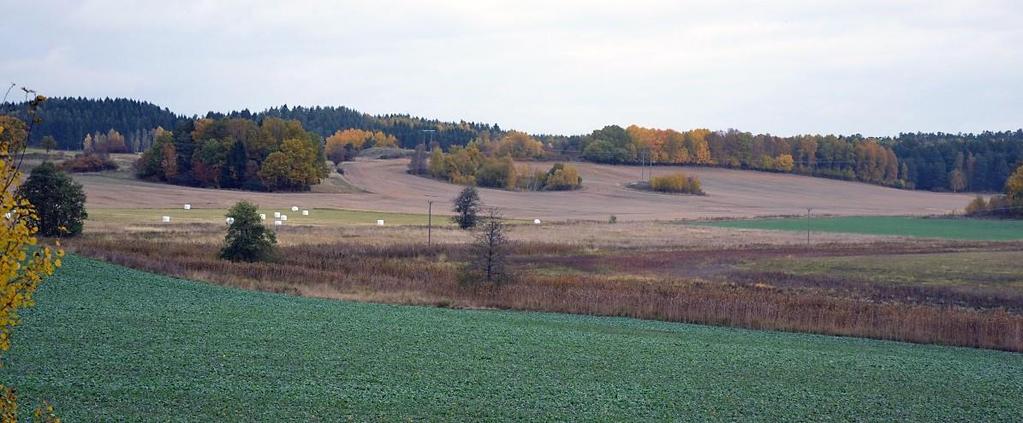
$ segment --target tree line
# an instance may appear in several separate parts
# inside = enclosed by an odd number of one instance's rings
[[[449,122],[412,116],[407,114],[370,115],[345,107],[322,106],[309,107],[283,105],[255,113],[245,110],[232,112],[225,114],[210,113],[206,117],[237,117],[258,120],[268,117],[299,121],[309,130],[323,137],[329,137],[337,131],[345,129],[357,129],[374,132],[379,131],[395,138],[397,146],[410,149],[421,143],[429,144],[436,143],[445,149],[455,145],[464,146],[474,139],[484,136],[496,136],[504,133],[498,125],[465,121]]]
[[[892,137],[877,137],[826,135],[801,135],[785,137],[734,130],[716,131],[697,129],[682,131],[643,128],[634,125],[626,128],[611,125],[582,136],[565,136],[549,135],[537,137],[552,146],[550,152],[565,158],[576,158],[601,163],[644,164],[684,164],[792,173],[864,182],[902,188],[942,191],[1001,191],[1012,169],[1023,162],[1023,130],[969,134],[925,133],[905,133]]]
[[[52,137],[56,142],[56,148],[63,150],[83,150],[86,137],[98,134],[107,134],[112,130],[124,136],[125,147],[127,151],[137,152],[145,150],[148,146],[147,141],[151,142],[151,130],[159,127],[172,129],[182,117],[168,110],[148,102],[122,98],[112,99],[108,98],[96,99],[64,97],[47,99],[36,112],[39,122],[33,131],[29,140],[30,145],[41,146],[44,137]],[[24,104],[7,103],[0,106],[0,110],[11,113],[23,120],[27,119]]]
[[[1000,191],[1012,170],[1023,161],[1023,130],[969,134],[927,133],[905,133],[892,137],[866,137],[859,135],[801,135],[785,137],[734,130],[714,131],[703,129],[680,131],[632,126],[624,128],[612,124],[585,135],[537,135],[546,158],[629,164],[683,164],[792,173],[857,181],[896,187],[940,191]],[[284,105],[259,112],[235,111],[226,114],[209,112],[206,119],[240,118],[259,122],[268,118],[297,121],[307,130],[323,138],[336,137],[340,131],[357,130],[362,141],[374,146],[380,140],[408,150],[420,144],[437,145],[445,151],[454,146],[466,147],[474,140],[500,139],[509,134],[497,125],[471,122],[446,122],[400,114],[372,115],[344,107],[291,107]],[[156,141],[157,129],[173,130],[181,121],[192,120],[150,103],[127,99],[55,98],[46,102],[38,113],[43,120],[30,138],[33,145],[42,146],[44,137],[52,137],[58,149],[80,150],[100,135],[110,138],[111,131],[122,135],[124,147],[114,146],[129,152],[146,151]],[[358,153],[357,141],[349,139],[336,142],[331,159],[349,159]],[[16,113],[24,108],[8,102],[3,109]]]

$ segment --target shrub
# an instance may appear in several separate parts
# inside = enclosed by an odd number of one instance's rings
[[[988,210],[988,203],[983,197],[979,195],[971,201],[965,208],[965,213],[968,215],[978,215],[984,213]]]
[[[118,170],[117,164],[109,158],[93,153],[86,153],[84,154],[78,154],[72,158],[64,161],[59,165],[59,169],[70,173],[93,172],[97,172],[109,170]]]
[[[83,220],[88,217],[84,206],[86,197],[83,191],[82,185],[74,181],[65,173],[48,161],[33,169],[27,181],[19,187],[18,196],[24,198],[35,206],[36,214],[34,222],[39,234],[46,236],[74,236],[81,233],[83,225]]]
[[[684,172],[678,172],[669,175],[655,176],[650,179],[649,186],[651,190],[662,192],[691,194],[704,195],[699,178],[687,176]]]
[[[548,172],[543,185],[543,189],[551,191],[566,190],[572,190],[580,188],[582,178],[578,175],[578,170],[575,166],[559,163],[555,163]]]
[[[497,188],[514,188],[516,185],[516,171],[513,160],[509,156],[499,159],[489,158],[485,159],[480,167],[477,171],[475,177],[476,182],[479,186]]]
[[[220,257],[232,261],[243,261],[252,262],[272,259],[276,244],[276,236],[270,229],[263,225],[257,212],[258,208],[254,204],[243,201],[234,205],[229,211],[226,216],[234,221],[229,225],[224,246],[220,252]]]
[[[454,201],[454,206],[453,211],[458,214],[452,217],[452,221],[457,224],[462,229],[468,229],[476,226],[480,202],[477,190],[473,186],[469,186],[464,189]]]

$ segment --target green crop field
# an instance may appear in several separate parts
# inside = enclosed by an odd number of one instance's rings
[[[895,216],[851,216],[847,217],[791,218],[775,218],[697,222],[696,224],[733,228],[799,231],[825,232],[936,238],[998,241],[1023,239],[1023,221],[966,219],[926,218]]]
[[[811,335],[767,332],[613,318],[498,311],[476,311],[340,302],[237,290],[154,275],[77,257],[68,257],[57,278],[47,282],[37,295],[38,306],[24,313],[24,324],[16,329],[0,380],[18,389],[27,413],[38,399],[49,398],[67,421],[130,420],[259,421],[366,420],[742,420],[1021,421],[1023,414],[1023,354]]]

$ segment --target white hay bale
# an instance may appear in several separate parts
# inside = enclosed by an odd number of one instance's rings
[[[280,216],[280,220],[282,221],[286,221],[288,220],[288,216],[283,214]]]
[[[165,223],[170,223],[171,221],[171,217],[169,216],[162,216],[162,222]]]
[[[538,225],[542,223],[540,219],[534,219],[533,223]]]
[[[275,219],[279,219],[281,215],[281,212],[274,212],[274,217]]]
[[[191,210],[191,204],[187,204],[186,202],[183,207],[184,210]]]
[[[266,215],[265,213],[261,213],[260,215],[260,219],[262,220],[266,220]]]
[[[298,211],[299,209],[299,207],[297,206],[292,206],[291,209],[293,211]]]
[[[309,210],[302,210],[302,215],[305,216],[309,216]]]
[[[384,226],[385,222],[383,221],[385,220],[379,219],[376,221],[376,225],[379,226]]]
[[[274,226],[280,226],[284,223],[280,220],[275,220],[274,222]]]

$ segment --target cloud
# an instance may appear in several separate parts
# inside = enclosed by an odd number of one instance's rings
[[[921,130],[970,131],[1018,127],[1023,106],[1021,76],[1023,32],[1019,27],[1023,7],[1008,1],[868,1],[846,2],[788,1],[448,1],[428,2],[402,1],[346,2],[324,1],[274,2],[210,1],[154,2],[15,2],[2,8],[15,11],[0,30],[0,38],[19,41],[0,60],[0,77],[29,82],[41,91],[57,95],[128,96],[149,100],[184,113],[296,104],[347,105],[372,113],[409,113],[445,119],[484,121],[535,132],[580,133],[611,123],[681,128],[737,128],[782,134],[813,132],[884,134]]]

